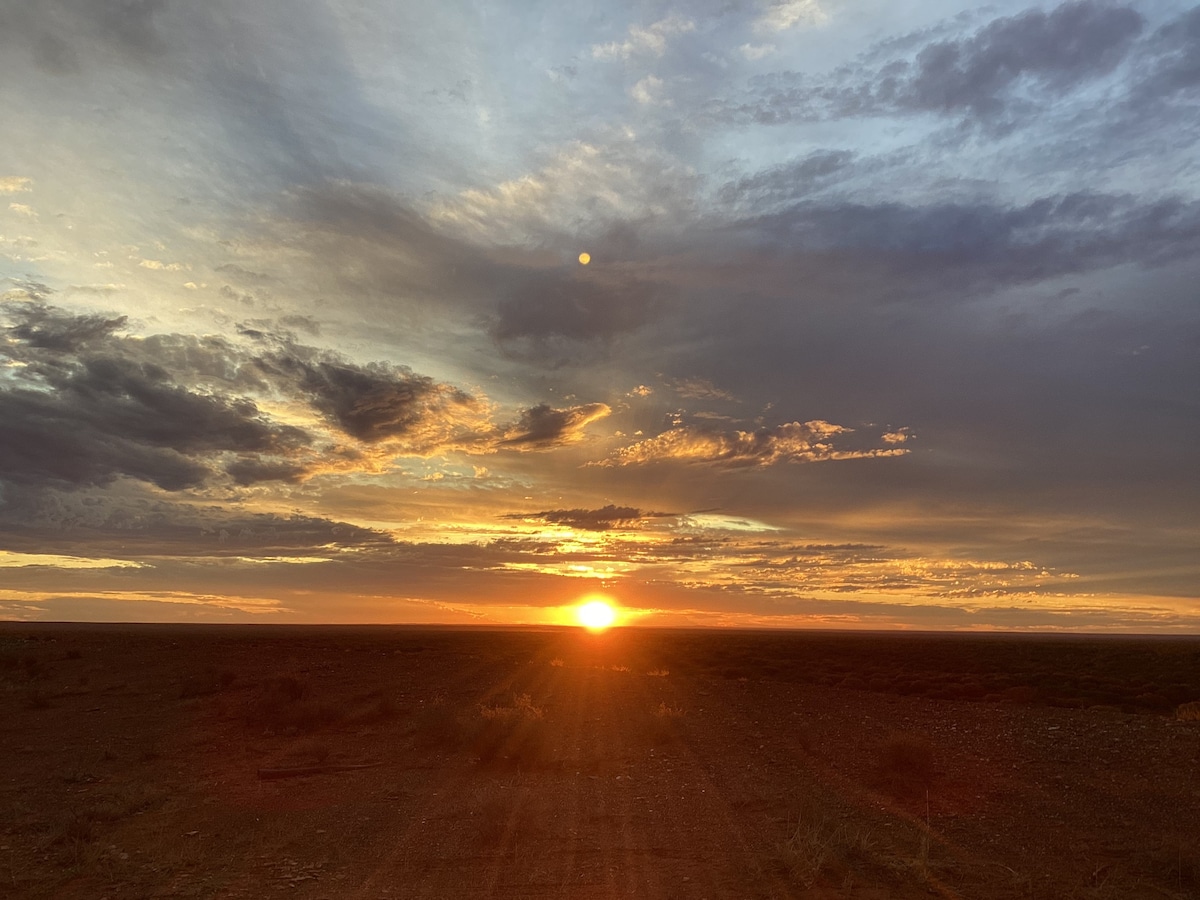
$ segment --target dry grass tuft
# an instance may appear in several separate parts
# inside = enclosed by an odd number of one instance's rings
[[[514,698],[512,706],[484,706],[480,708],[480,714],[485,720],[494,721],[541,720],[544,716],[544,708],[534,705],[530,694],[523,694]]]
[[[799,814],[795,829],[780,851],[793,878],[807,889],[822,880],[846,882],[854,870],[874,862],[875,851],[870,832],[856,827],[844,820],[837,819],[828,811],[811,804]]]
[[[683,721],[686,714],[683,708],[669,705],[664,701],[660,701],[658,705],[649,709],[650,718],[644,733],[654,745],[662,746],[676,742],[681,739]]]
[[[470,744],[472,750],[481,764],[529,769],[543,768],[550,764],[552,757],[544,708],[535,704],[528,693],[515,696],[510,706],[481,706],[479,718],[473,725]]]
[[[669,706],[665,701],[661,701],[653,710],[653,715],[660,720],[665,720],[682,719],[685,715],[685,711],[680,707]]]
[[[1182,704],[1175,709],[1175,719],[1182,721],[1200,721],[1200,700]]]

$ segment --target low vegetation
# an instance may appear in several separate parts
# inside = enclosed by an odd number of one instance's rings
[[[545,708],[534,703],[529,693],[514,696],[511,704],[482,706],[470,730],[469,747],[481,764],[529,769],[543,768],[551,763],[553,757],[548,728],[545,721]]]

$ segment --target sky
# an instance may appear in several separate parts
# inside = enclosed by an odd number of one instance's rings
[[[542,623],[563,621],[564,607],[598,592],[620,604],[626,624],[1200,633],[1200,6],[1166,0],[1140,3],[935,0],[735,0],[482,3],[362,0],[0,0],[0,594],[0,619],[262,622]]]

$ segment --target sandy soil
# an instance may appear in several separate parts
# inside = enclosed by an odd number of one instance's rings
[[[564,630],[310,629],[11,625],[0,626],[0,681],[5,725],[0,735],[0,895],[25,897],[714,898],[1200,898],[1200,722],[1178,721],[1155,697],[1194,690],[1187,674],[1200,667],[1200,641],[971,644],[972,639],[622,630],[596,635]],[[1127,705],[1066,702],[1046,685],[1116,687],[1136,677]],[[831,682],[837,659],[853,663]],[[1010,683],[1018,669],[1030,684]]]

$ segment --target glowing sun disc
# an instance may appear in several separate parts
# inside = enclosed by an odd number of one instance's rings
[[[591,600],[579,606],[576,611],[576,615],[580,624],[591,631],[603,631],[614,623],[616,616],[615,611],[611,605],[601,600]]]
[[[590,263],[591,259],[590,253],[585,252],[579,253],[578,259],[579,263],[586,266]]]

